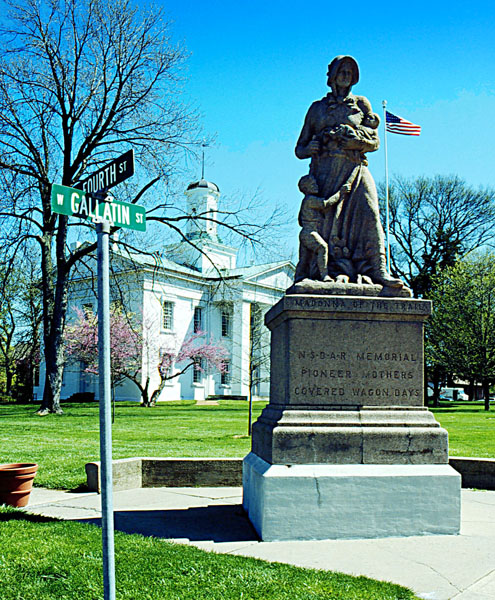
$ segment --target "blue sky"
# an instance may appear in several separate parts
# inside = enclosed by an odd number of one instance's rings
[[[389,172],[408,176],[457,174],[473,186],[495,186],[495,157],[492,149],[495,129],[495,5],[485,0],[476,3],[450,2],[381,3],[316,1],[308,2],[257,0],[241,2],[183,0],[162,5],[173,22],[173,34],[176,41],[182,41],[190,54],[187,65],[185,93],[188,100],[199,108],[206,133],[216,136],[215,145],[207,150],[206,177],[217,184],[225,196],[241,193],[249,195],[259,189],[268,207],[284,203],[294,217],[294,233],[297,237],[297,213],[301,197],[297,187],[298,178],[308,171],[308,162],[295,159],[294,148],[308,105],[326,94],[326,65],[338,54],[351,54],[360,64],[361,77],[353,92],[367,96],[375,111],[382,116],[382,100],[386,99],[390,111],[422,126],[420,138],[388,134]],[[371,171],[376,181],[384,179],[384,144],[379,151],[369,156]],[[190,179],[198,178],[201,172],[199,164],[190,163]]]

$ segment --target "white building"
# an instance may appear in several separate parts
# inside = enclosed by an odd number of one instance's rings
[[[158,400],[201,399],[213,396],[248,396],[251,371],[251,386],[254,397],[267,397],[269,387],[269,333],[263,323],[264,313],[280,299],[293,280],[295,267],[288,261],[237,268],[236,264],[237,250],[220,242],[217,233],[216,215],[219,190],[216,185],[203,179],[190,185],[186,192],[189,214],[211,215],[211,219],[189,220],[186,237],[194,246],[185,241],[167,248],[161,256],[122,253],[115,249],[112,256],[111,299],[118,302],[125,294],[125,310],[138,315],[144,339],[142,351],[142,381],[150,376],[150,394],[159,385],[158,358],[163,348],[178,348],[194,331],[203,330],[206,338],[224,346],[228,352],[227,371],[221,374],[203,363],[200,368],[191,367],[183,374],[167,382]],[[65,369],[62,393],[62,401],[76,394],[93,394],[98,397],[97,379],[84,371],[85,364],[68,362]],[[94,272],[88,271],[74,281],[69,300],[69,321],[73,307],[97,310],[94,292]],[[140,391],[133,382],[127,381],[116,388],[116,399],[121,400],[140,400]],[[42,366],[38,398],[43,394],[44,370]]]

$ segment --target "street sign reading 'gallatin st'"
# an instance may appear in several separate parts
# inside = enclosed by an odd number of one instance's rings
[[[56,184],[52,184],[51,205],[53,211],[59,214],[63,214],[69,216],[76,216],[82,218],[90,218],[96,222],[108,222],[111,226],[126,228],[139,231],[146,231],[146,216],[144,207],[129,203],[113,201],[98,201],[92,196],[78,189]]]

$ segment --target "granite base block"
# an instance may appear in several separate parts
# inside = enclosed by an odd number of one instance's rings
[[[461,476],[447,465],[271,465],[251,452],[244,460],[243,468],[244,508],[262,541],[276,541],[400,537],[437,534],[458,535],[460,528],[460,502]]]

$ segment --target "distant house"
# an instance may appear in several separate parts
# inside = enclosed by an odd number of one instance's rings
[[[160,256],[125,253],[114,248],[112,255],[111,299],[119,303],[125,294],[125,310],[135,313],[142,328],[144,341],[142,351],[142,377],[150,376],[150,391],[159,384],[158,357],[162,348],[177,347],[194,332],[204,331],[206,338],[222,344],[229,353],[224,373],[215,372],[206,365],[191,368],[179,377],[169,380],[158,400],[196,399],[203,400],[210,396],[248,396],[249,381],[255,397],[268,397],[269,367],[268,363],[269,333],[263,324],[263,314],[280,299],[293,280],[295,269],[290,261],[282,261],[245,267],[236,267],[237,250],[219,241],[215,220],[202,219],[189,222],[185,237],[195,245],[184,242],[166,248]],[[189,214],[208,215],[215,219],[220,192],[215,184],[203,179],[190,185],[186,191]],[[62,392],[62,401],[76,394],[89,394],[98,397],[97,378],[85,372],[85,364],[69,362],[65,368]],[[96,300],[93,290],[95,273],[91,266],[73,281],[69,299],[69,321],[72,306],[86,310],[96,310]],[[140,392],[134,383],[126,381],[115,389],[118,400],[140,400]],[[42,363],[40,384],[34,391],[41,398],[44,382],[44,367]]]

